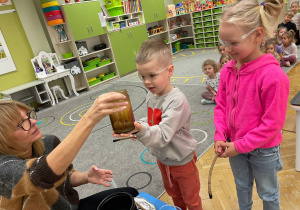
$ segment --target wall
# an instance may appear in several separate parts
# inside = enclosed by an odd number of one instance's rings
[[[6,74],[0,75],[0,91],[20,85],[31,81],[35,80],[35,76],[33,68],[30,59],[34,56],[23,28],[19,17],[16,11],[12,13],[0,14],[0,28],[4,37],[6,43],[8,47],[13,60],[17,69],[17,70]],[[1,6],[0,8],[1,12],[3,10],[15,9],[15,4],[7,6]]]

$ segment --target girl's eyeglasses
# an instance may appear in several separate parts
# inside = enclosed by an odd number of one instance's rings
[[[164,72],[169,66],[166,67],[159,71],[155,73],[151,73],[147,76],[142,75],[138,74],[139,77],[141,81],[152,80],[150,81],[155,80],[156,77],[160,74]]]
[[[21,128],[25,131],[29,131],[31,127],[31,123],[30,119],[32,119],[36,120],[37,118],[37,116],[34,110],[29,111],[27,114],[26,114],[28,118],[27,118],[20,123],[18,124],[17,128]]]
[[[231,47],[236,47],[239,43],[240,42],[246,38],[254,32],[256,31],[257,27],[253,29],[247,33],[241,36],[237,41],[231,42],[227,42],[220,39],[220,37],[218,37],[219,39],[219,43],[220,41],[221,45]]]

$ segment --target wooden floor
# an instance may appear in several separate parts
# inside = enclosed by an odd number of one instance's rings
[[[209,200],[208,193],[208,174],[213,159],[215,155],[213,147],[211,147],[197,162],[197,166],[199,171],[201,186],[200,195],[202,199],[203,210],[235,210],[239,209],[234,180],[229,163],[228,159],[224,159],[218,158],[213,170],[212,179],[212,190],[213,198]],[[284,165],[283,170],[278,173],[278,176],[280,184],[280,192],[281,196],[280,200],[281,204],[281,209],[286,210],[300,210],[300,172],[295,172],[295,153],[296,141],[295,143],[296,136],[294,132],[283,131],[283,138],[281,150],[283,163]],[[290,93],[289,102],[300,89],[300,63],[297,63],[287,74],[290,80]],[[263,210],[262,202],[255,189],[253,196],[253,210]],[[173,204],[171,197],[164,193],[159,199],[171,205]],[[296,112],[290,108],[290,103],[288,103],[287,116],[289,118],[295,117]]]

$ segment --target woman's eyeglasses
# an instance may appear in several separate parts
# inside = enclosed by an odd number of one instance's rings
[[[152,73],[147,76],[142,75],[138,74],[139,77],[141,81],[151,80],[151,81],[155,79],[158,75],[165,71],[169,66],[168,66],[163,69],[155,73]]]
[[[239,43],[240,42],[246,38],[250,35],[255,31],[256,31],[257,27],[253,29],[247,33],[241,36],[237,41],[231,42],[227,42],[220,39],[220,37],[218,37],[219,39],[219,43],[220,41],[221,45],[230,47],[234,47],[238,45]]]
[[[30,119],[32,119],[36,120],[37,118],[37,116],[34,110],[29,111],[27,114],[26,114],[28,118],[24,119],[21,124],[20,122],[17,127],[17,128],[21,128],[25,131],[29,131],[31,127],[31,123]]]

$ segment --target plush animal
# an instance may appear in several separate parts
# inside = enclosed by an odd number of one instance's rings
[[[78,74],[82,72],[81,71],[79,67],[75,65],[72,67],[71,67],[70,71],[72,75]]]
[[[63,25],[58,25],[54,28],[58,31],[59,35],[59,41],[61,42],[69,40],[68,39],[68,38],[64,30],[64,29]]]
[[[82,56],[88,54],[88,50],[83,46],[81,46],[78,50],[79,55]]]

